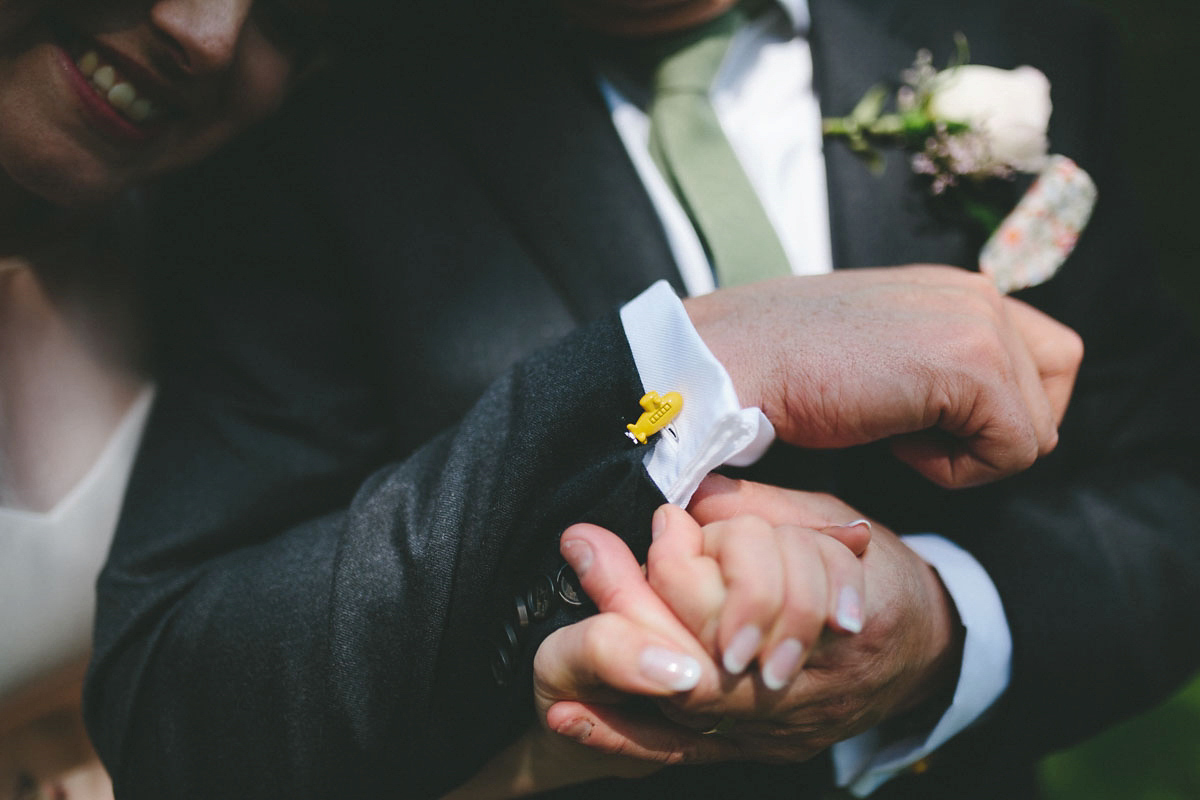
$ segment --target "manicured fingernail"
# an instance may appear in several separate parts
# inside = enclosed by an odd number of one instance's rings
[[[762,640],[762,632],[756,625],[746,625],[737,632],[731,640],[723,655],[723,665],[726,671],[735,676],[744,672],[751,660],[757,652]]]
[[[665,529],[666,525],[666,515],[665,508],[660,506],[654,513],[652,517],[651,530],[652,540],[657,539]]]
[[[579,578],[583,578],[593,561],[594,553],[589,543],[581,539],[572,539],[563,542],[561,546],[561,553]]]
[[[578,742],[585,742],[590,735],[594,726],[588,719],[576,719],[557,729],[557,733],[565,737]]]
[[[701,668],[699,662],[688,656],[673,652],[661,647],[651,646],[643,650],[640,659],[640,669],[644,677],[657,684],[674,691],[686,691],[694,688],[698,685],[701,674]]]
[[[869,533],[873,530],[871,522],[866,519],[858,519],[847,523],[842,527],[849,528],[862,525],[866,527]]]
[[[797,670],[804,651],[803,645],[793,637],[785,640],[777,646],[761,669],[763,684],[772,691],[778,691],[788,684]]]
[[[836,613],[836,618],[840,627],[849,632],[856,634],[861,632],[863,625],[863,610],[860,595],[854,587],[846,586],[839,591]]]

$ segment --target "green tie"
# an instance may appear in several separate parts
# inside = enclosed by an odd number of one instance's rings
[[[712,262],[720,286],[735,286],[791,273],[789,263],[770,221],[722,130],[708,93],[735,31],[745,17],[737,8],[679,36],[662,41],[654,81],[654,95],[650,108],[650,152],[693,223]]]

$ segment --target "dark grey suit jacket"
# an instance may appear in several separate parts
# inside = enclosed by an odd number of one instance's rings
[[[538,6],[481,3],[466,26],[407,28],[363,68],[166,193],[160,259],[148,281],[162,341],[160,393],[101,590],[95,655],[87,696],[88,723],[122,798],[427,796],[458,782],[528,721],[528,662],[541,636],[580,613],[560,601],[549,618],[513,606],[557,568],[556,535],[582,518],[613,526],[640,551],[658,494],[622,432],[642,391],[613,309],[660,277],[679,283],[657,217],[616,135],[577,41]],[[949,493],[926,484],[876,447],[815,454],[777,448],[752,475],[803,488],[829,490],[902,532],[933,530],[956,540],[988,569],[1004,602],[1015,643],[1012,687],[979,728],[949,746],[927,775],[893,784],[895,796],[1023,797],[1032,759],[1161,699],[1200,663],[1200,637],[1180,634],[1200,608],[1200,560],[1196,349],[1179,316],[1162,301],[1116,162],[1111,49],[1098,20],[1070,6],[1021,0],[811,0],[818,89],[826,114],[845,114],[871,84],[894,78],[926,46],[943,62],[957,30],[969,36],[974,62],[1009,67],[1028,62],[1048,73],[1054,88],[1053,145],[1092,172],[1102,196],[1093,224],[1059,277],[1023,296],[1082,333],[1088,352],[1057,452],[1020,477],[983,489]],[[877,177],[836,144],[827,153],[835,263],[841,268],[926,261],[972,267],[980,239],[932,206],[897,154]],[[731,766],[666,772],[642,785],[571,790],[572,796],[653,794],[815,796],[829,784],[826,762],[794,767]]]

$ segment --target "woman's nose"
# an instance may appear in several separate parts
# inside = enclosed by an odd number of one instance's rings
[[[190,74],[199,75],[227,69],[234,60],[241,35],[254,0],[155,0],[151,10],[151,19],[156,28],[169,39],[182,69]]]

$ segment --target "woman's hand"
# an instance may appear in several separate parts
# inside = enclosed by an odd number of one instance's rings
[[[741,675],[756,658],[762,683],[770,691],[779,691],[792,680],[826,628],[844,634],[855,634],[863,629],[864,575],[859,559],[870,541],[870,522],[860,519],[818,530],[793,524],[774,524],[754,514],[741,514],[702,526],[680,508],[665,504],[654,514],[653,541],[647,556],[648,584],[730,675]]]
[[[721,691],[718,666],[648,585],[641,568],[623,541],[608,531],[591,525],[575,525],[564,534],[560,548],[580,579],[581,585],[603,609],[602,613],[556,631],[543,642],[535,657],[534,691],[539,723],[488,763],[479,773],[444,800],[478,800],[518,796],[605,777],[641,777],[670,762],[723,760],[738,756],[732,742],[706,736],[669,720],[653,705],[631,701],[632,696],[666,699],[684,697],[695,687],[704,686],[709,693]]]

